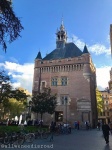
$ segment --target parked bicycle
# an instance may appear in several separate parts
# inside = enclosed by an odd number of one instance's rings
[[[48,138],[49,134],[49,132],[42,130],[44,129],[40,129],[36,131],[35,134],[35,138],[38,139],[44,139]]]

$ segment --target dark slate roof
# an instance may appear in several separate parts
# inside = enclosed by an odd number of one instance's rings
[[[42,59],[40,50],[37,55],[36,59]]]
[[[43,60],[47,60],[60,59],[72,57],[70,58],[75,57],[77,57],[82,55],[84,53],[73,43],[66,43],[64,48],[57,48],[54,50],[49,54],[43,58]]]
[[[84,47],[83,53],[89,53],[86,45]]]

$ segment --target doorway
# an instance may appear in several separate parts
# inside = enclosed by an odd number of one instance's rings
[[[63,111],[55,111],[55,121],[58,122],[62,122],[63,120]]]

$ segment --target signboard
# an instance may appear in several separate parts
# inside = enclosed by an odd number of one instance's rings
[[[91,102],[89,100],[83,99],[81,99],[77,101],[77,110],[79,110],[84,111],[82,110],[87,111],[91,111]]]

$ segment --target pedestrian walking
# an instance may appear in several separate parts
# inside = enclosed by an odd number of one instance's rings
[[[75,121],[74,124],[74,128],[77,129],[77,121]]]
[[[86,130],[89,130],[89,122],[87,121],[85,122],[86,128]]]
[[[52,121],[50,125],[50,134],[51,132],[50,142],[53,141],[53,137],[55,128],[55,123]]]
[[[98,130],[100,130],[101,124],[102,123],[98,122],[97,125]]]
[[[106,142],[107,145],[109,142],[109,135],[110,127],[107,125],[109,124],[103,123],[102,128],[104,138]]]

